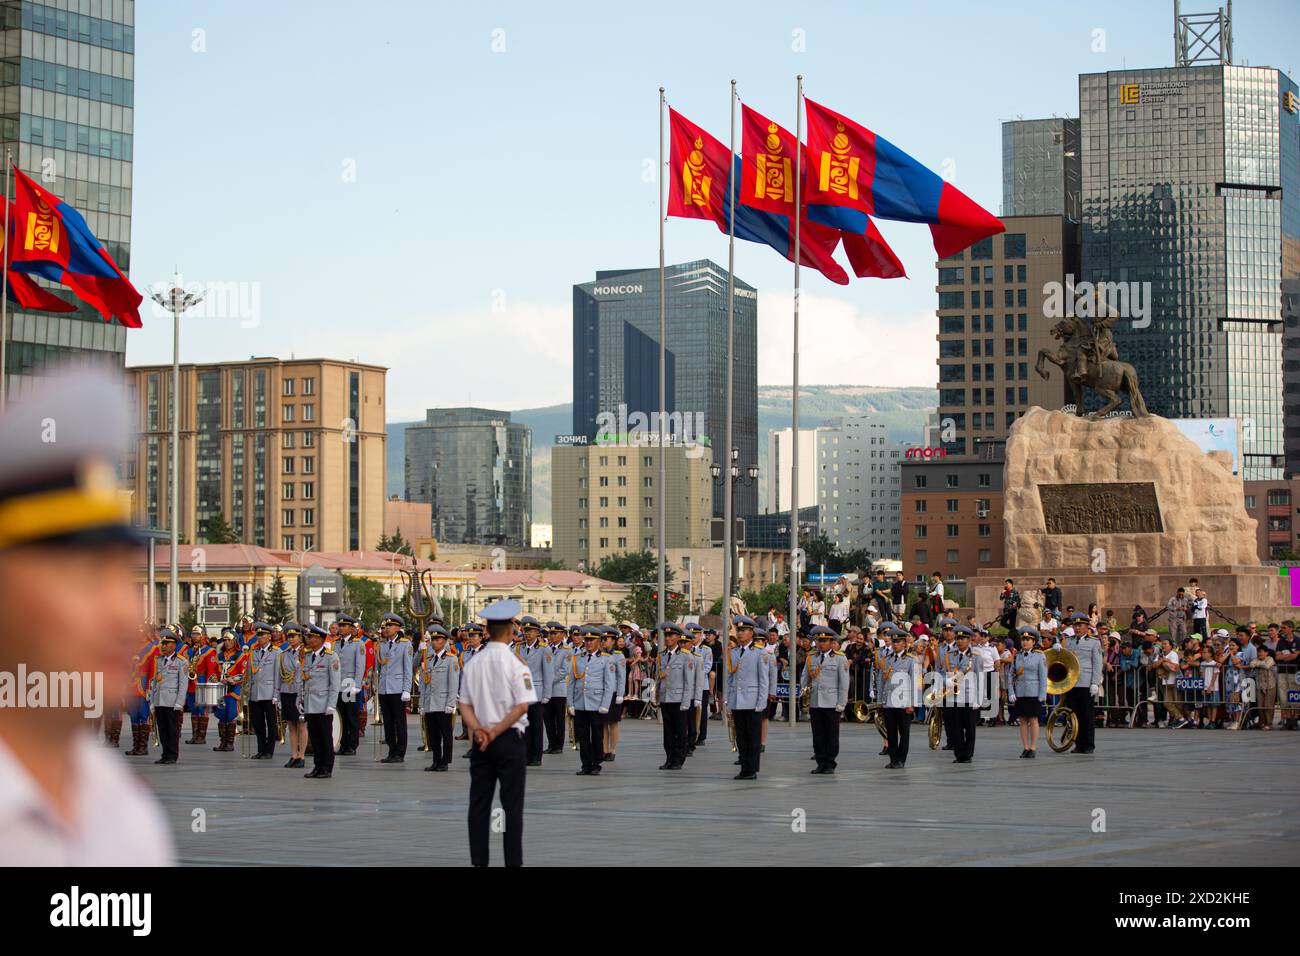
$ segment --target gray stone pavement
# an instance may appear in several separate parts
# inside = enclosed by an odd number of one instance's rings
[[[1300,732],[1099,730],[1094,756],[1056,755],[1043,747],[1036,761],[1021,760],[1016,728],[979,729],[974,763],[953,766],[949,752],[929,750],[918,725],[905,772],[885,771],[879,736],[871,726],[844,725],[839,770],[833,777],[812,776],[810,733],[803,723],[794,736],[783,724],[772,727],[758,782],[733,781],[733,758],[722,723],[712,721],[709,742],[676,773],[656,770],[663,759],[659,724],[625,719],[617,759],[598,777],[576,777],[577,754],[568,749],[528,772],[525,823],[525,862],[532,865],[1038,865],[1296,865],[1300,860]],[[123,757],[158,794],[170,821],[183,865],[467,865],[468,761],[456,757],[451,773],[425,774],[417,724],[411,723],[412,748],[404,765],[377,765],[365,737],[359,757],[338,758],[334,778],[319,782],[282,767],[287,755],[261,762],[182,743],[180,763],[167,767]],[[206,813],[206,832],[192,833],[193,811]],[[1096,811],[1104,811],[1105,832],[1093,832]],[[499,837],[493,836],[493,864],[501,861]]]

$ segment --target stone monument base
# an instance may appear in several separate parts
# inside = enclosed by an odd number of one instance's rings
[[[996,618],[1001,612],[1000,594],[1005,578],[1012,578],[1023,599],[1022,623],[1037,623],[1035,603],[1042,604],[1041,590],[1049,577],[1054,577],[1063,594],[1063,606],[1071,605],[1083,612],[1094,601],[1103,613],[1110,608],[1122,627],[1127,627],[1135,604],[1144,607],[1151,617],[1163,608],[1179,587],[1186,587],[1189,579],[1196,577],[1214,609],[1239,623],[1254,621],[1262,627],[1267,623],[1300,617],[1300,609],[1290,604],[1290,582],[1275,566],[1214,565],[1209,566],[1110,568],[1103,572],[1049,568],[989,569],[967,581],[966,605],[972,605],[981,623]],[[1233,629],[1227,621],[1211,612],[1210,627]],[[1156,628],[1167,628],[1165,616],[1156,621]]]

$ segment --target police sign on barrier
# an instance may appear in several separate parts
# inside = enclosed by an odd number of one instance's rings
[[[1203,677],[1177,677],[1175,681],[1175,687],[1179,690],[1186,690],[1203,691],[1205,688],[1205,683]]]
[[[1300,690],[1288,690],[1286,698],[1288,704],[1300,704]]]

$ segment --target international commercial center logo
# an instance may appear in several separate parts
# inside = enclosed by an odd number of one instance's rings
[[[1121,105],[1134,105],[1139,104],[1141,99],[1140,92],[1140,86],[1136,83],[1127,83],[1119,85],[1119,101]]]

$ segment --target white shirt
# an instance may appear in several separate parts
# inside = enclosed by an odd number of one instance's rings
[[[982,645],[971,645],[972,652],[980,658],[982,663],[979,669],[981,673],[991,672],[995,669],[998,658],[997,650],[992,646],[988,644]]]
[[[1181,673],[1178,667],[1180,660],[1179,653],[1175,650],[1171,650],[1162,660],[1174,665],[1173,670],[1165,670],[1162,683],[1166,685],[1175,685],[1176,677]]]
[[[527,664],[514,655],[506,644],[494,640],[482,646],[464,667],[461,678],[459,700],[472,706],[478,721],[484,728],[493,726],[518,705],[536,703],[539,698],[533,684],[531,671]],[[521,733],[529,724],[526,712],[512,726]]]
[[[168,866],[174,864],[174,846],[167,822],[155,799],[115,754],[103,747],[90,734],[79,734],[73,747],[74,822],[70,823],[50,809],[47,797],[6,744],[0,738],[0,862],[0,866]]]

